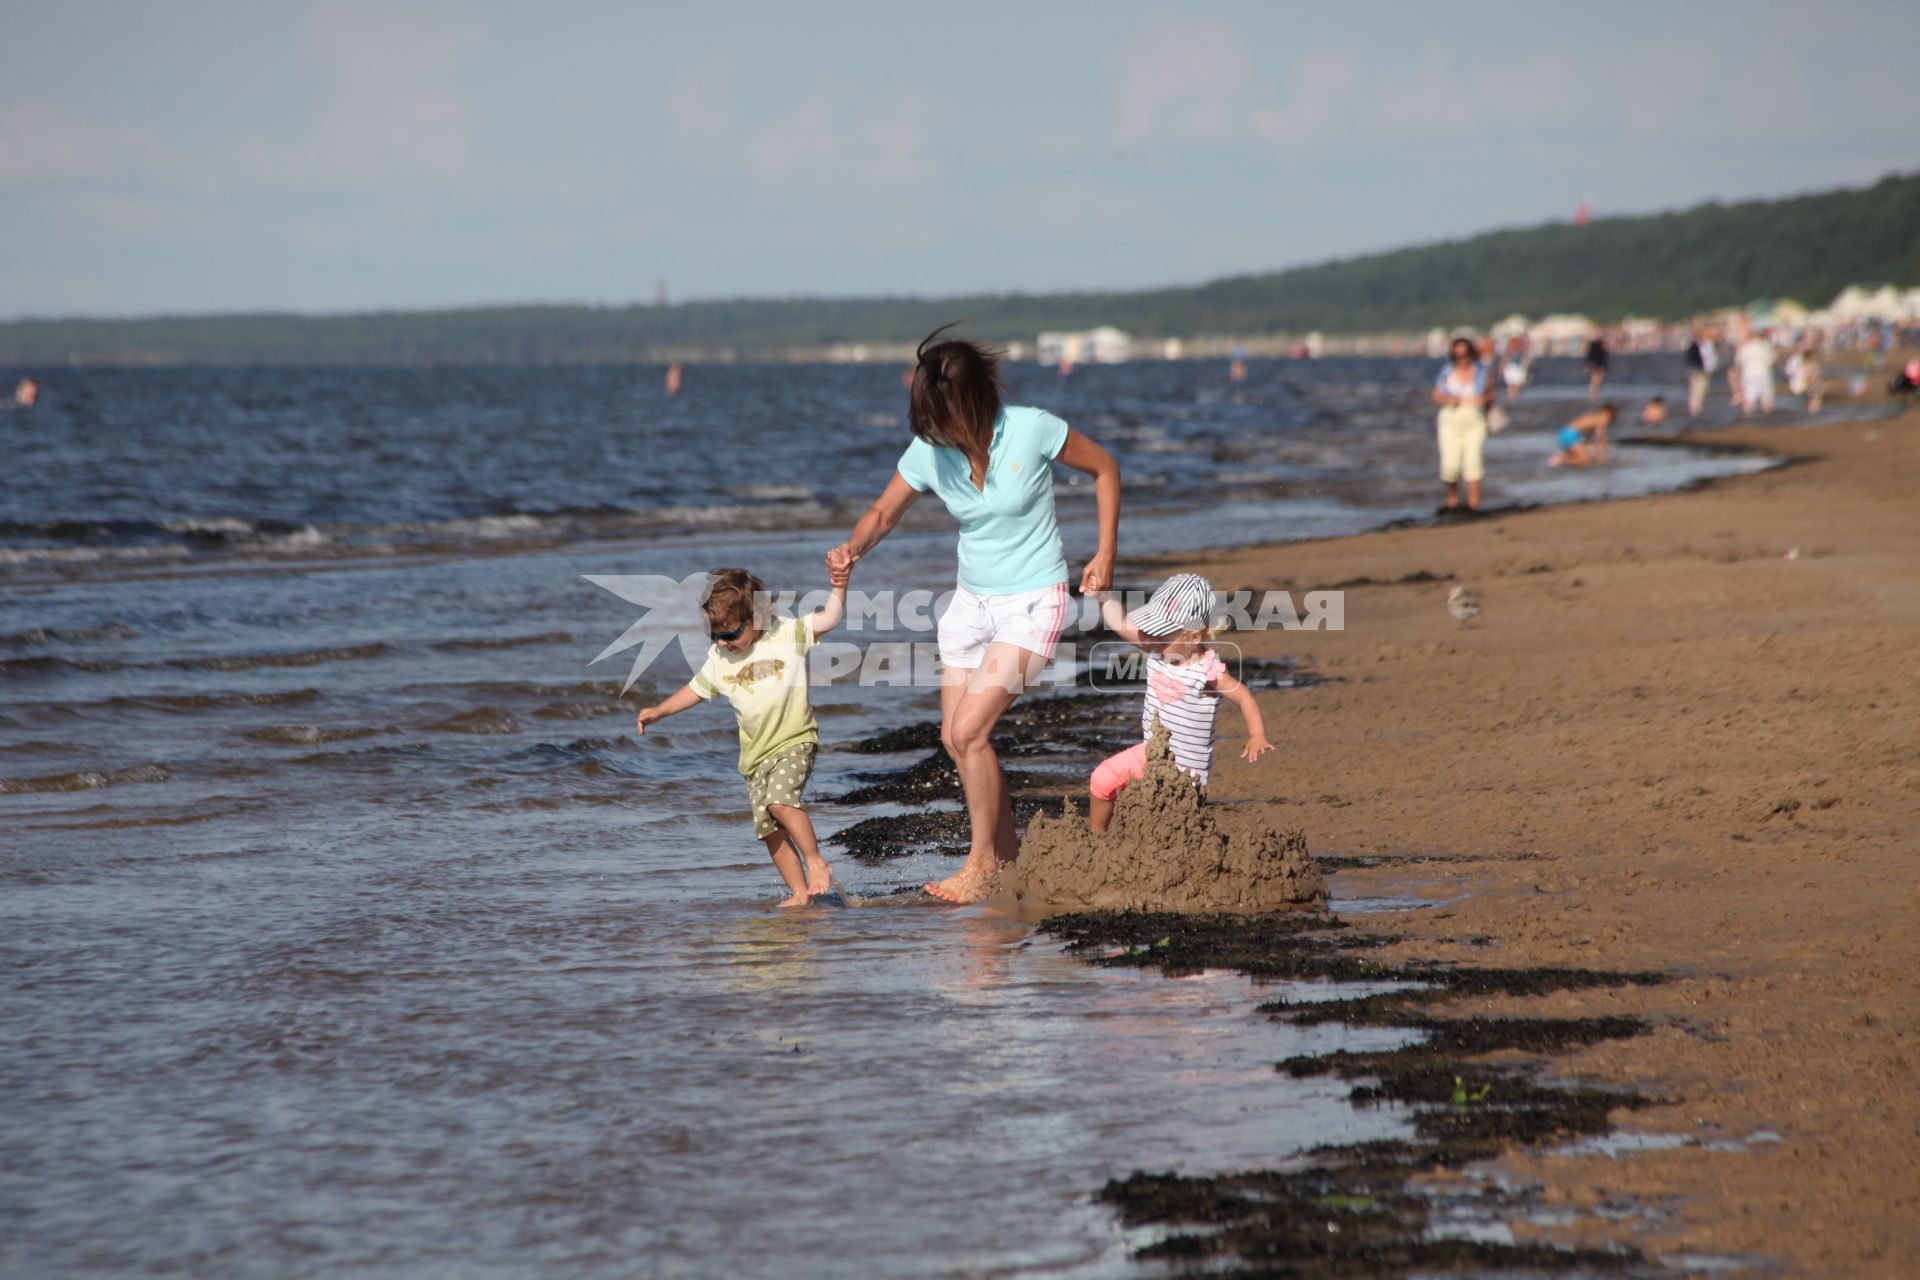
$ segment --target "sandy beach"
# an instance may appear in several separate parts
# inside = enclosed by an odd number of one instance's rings
[[[1920,414],[1886,423],[1731,429],[1710,442],[1780,454],[1791,465],[1680,495],[1574,506],[1191,559],[1219,588],[1348,587],[1345,631],[1239,635],[1248,658],[1299,657],[1336,681],[1308,692],[1262,695],[1279,756],[1250,767],[1222,744],[1212,797],[1268,811],[1274,827],[1306,829],[1315,854],[1380,859],[1334,877],[1335,897],[1413,895],[1442,905],[1368,919],[1397,937],[1394,960],[1661,970],[1669,983],[1560,993],[1523,1004],[1531,1015],[1643,1017],[1652,1031],[1553,1058],[1547,1076],[1638,1089],[1667,1103],[1616,1117],[1623,1130],[1661,1135],[1629,1157],[1511,1155],[1499,1173],[1542,1185],[1549,1202],[1580,1209],[1622,1199],[1663,1207],[1655,1221],[1626,1225],[1582,1212],[1556,1240],[1631,1239],[1651,1251],[1780,1260],[1797,1275],[1909,1275],[1920,1262],[1920,943],[1912,924],[1920,910],[1920,745],[1914,728],[1920,651]],[[1477,593],[1485,612],[1463,625],[1444,606],[1453,582]],[[1456,1015],[1518,1011],[1485,1001],[1454,1006]]]

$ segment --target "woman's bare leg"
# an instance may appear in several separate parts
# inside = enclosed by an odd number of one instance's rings
[[[1045,669],[1047,658],[1006,642],[989,645],[983,664],[969,672],[943,672],[942,699],[943,715],[942,740],[958,771],[967,802],[971,829],[970,851],[960,872],[925,887],[930,894],[954,902],[973,902],[984,896],[986,878],[1018,854],[1011,805],[991,741],[993,728],[1027,685]]]

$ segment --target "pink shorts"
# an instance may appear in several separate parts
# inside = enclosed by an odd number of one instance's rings
[[[1144,776],[1148,744],[1141,742],[1108,758],[1096,767],[1091,777],[1090,791],[1095,798],[1110,802],[1130,783]]]

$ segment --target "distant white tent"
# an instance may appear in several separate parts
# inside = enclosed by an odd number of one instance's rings
[[[1489,328],[1489,336],[1502,342],[1517,336],[1526,336],[1531,328],[1531,322],[1523,315],[1514,312]]]
[[[1586,316],[1575,314],[1556,314],[1545,317],[1533,326],[1529,335],[1532,346],[1540,353],[1577,354],[1599,331],[1598,326]]]
[[[1843,322],[1877,321],[1895,323],[1905,320],[1908,313],[1900,292],[1890,285],[1882,285],[1872,289],[1861,285],[1850,285],[1841,292],[1827,310]]]
[[[1073,363],[1124,363],[1131,358],[1131,340],[1129,334],[1110,326],[1101,326],[1090,330],[1067,332],[1043,332],[1038,336],[1037,345],[1038,362],[1042,364],[1057,364],[1064,360]]]

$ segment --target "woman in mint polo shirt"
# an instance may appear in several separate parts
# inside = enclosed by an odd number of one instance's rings
[[[960,523],[957,589],[939,624],[943,745],[956,765],[966,796],[972,834],[968,858],[959,873],[926,887],[930,894],[957,903],[984,897],[986,877],[1018,852],[1011,807],[990,738],[994,726],[1023,690],[1046,666],[1069,614],[1068,569],[1054,513],[1052,465],[1055,461],[1095,477],[1100,532],[1098,548],[1080,578],[1083,593],[1111,586],[1120,503],[1120,469],[1106,449],[1041,409],[1002,405],[998,354],[966,340],[936,341],[947,325],[921,343],[910,393],[911,442],[880,497],[857,522],[848,540],[827,555],[830,567],[849,567],[886,537],[921,493],[933,491]]]

